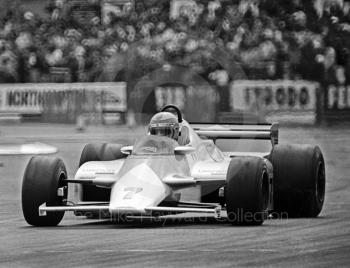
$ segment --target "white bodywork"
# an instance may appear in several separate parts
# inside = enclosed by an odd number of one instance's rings
[[[233,138],[239,137],[239,131],[228,130],[219,126],[214,126],[196,131],[184,120],[181,127],[186,129],[188,144],[179,144],[174,141],[167,141],[164,137],[154,136],[162,142],[170,144],[174,143],[173,154],[157,154],[157,148],[151,146],[142,148],[152,153],[141,155],[131,153],[133,148],[129,146],[122,149],[123,153],[131,155],[124,159],[111,161],[87,162],[79,168],[74,178],[75,182],[95,185],[99,187],[105,187],[112,188],[109,205],[84,206],[52,207],[41,206],[39,210],[41,214],[48,211],[69,210],[77,211],[107,209],[111,214],[144,215],[149,215],[155,212],[179,213],[184,212],[206,212],[217,213],[216,207],[197,207],[191,208],[158,206],[165,201],[179,201],[179,196],[174,191],[187,187],[191,187],[201,184],[211,183],[217,188],[225,186],[227,171],[232,157],[245,155],[263,157],[268,153],[222,153],[212,140],[200,138],[197,133],[214,138],[230,138],[230,132]],[[271,138],[265,128],[255,132],[258,138]],[[253,129],[241,131],[241,135],[253,137]],[[269,174],[272,178],[272,166]]]

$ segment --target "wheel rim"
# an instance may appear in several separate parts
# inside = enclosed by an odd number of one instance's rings
[[[318,166],[317,172],[316,185],[316,196],[317,200],[319,203],[323,203],[324,199],[325,191],[325,173],[324,166],[322,162],[320,162]]]
[[[268,175],[266,171],[264,171],[262,175],[262,202],[263,206],[262,207],[263,211],[267,210],[268,206],[269,198],[269,188]]]
[[[62,171],[59,176],[58,187],[58,188],[65,187],[64,194],[64,196],[58,196],[59,203],[64,205],[66,202],[68,195],[68,185],[66,181],[66,176],[65,172]]]

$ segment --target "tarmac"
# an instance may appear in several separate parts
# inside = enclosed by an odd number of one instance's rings
[[[326,198],[323,210],[318,218],[308,219],[272,219],[257,227],[237,227],[229,225],[224,219],[218,220],[205,215],[186,214],[153,222],[147,221],[135,221],[130,223],[114,224],[107,220],[98,221],[75,216],[68,212],[61,223],[56,227],[35,228],[28,225],[23,218],[20,203],[21,184],[23,172],[31,156],[0,156],[0,162],[4,163],[0,170],[0,267],[7,267],[127,267],[182,267],[285,266],[304,266],[313,267],[348,266],[350,262],[350,172],[350,127],[332,126],[334,127],[296,127],[282,128],[280,132],[280,141],[284,143],[305,143],[318,144],[323,151],[326,163]],[[84,132],[77,131],[75,125],[31,124],[9,124],[0,126],[0,145],[8,144],[19,145],[25,143],[41,142],[58,148],[57,156],[63,159],[66,164],[69,175],[73,176],[78,167],[79,157],[84,144],[91,142],[124,142],[129,145],[139,136],[146,132],[146,128],[142,127],[132,129],[122,126],[88,126]],[[198,189],[194,188],[185,192],[182,198],[190,200],[198,200]]]

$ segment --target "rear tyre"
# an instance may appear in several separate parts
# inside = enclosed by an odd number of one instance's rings
[[[287,213],[287,217],[317,217],[321,211],[323,206],[325,194],[325,184],[326,180],[325,171],[325,165],[322,152],[318,146],[304,145],[276,145],[273,149],[270,157],[274,171],[274,205],[275,211],[281,215]]]
[[[64,215],[64,212],[47,212],[47,216],[39,216],[39,206],[45,203],[49,206],[55,206],[66,205],[67,195],[68,195],[67,176],[65,165],[61,159],[42,156],[32,157],[27,165],[22,182],[22,209],[24,217],[28,224],[35,226],[55,226],[60,223]],[[64,188],[64,196],[58,196],[57,190],[62,187]]]
[[[79,163],[79,167],[85,163],[91,161],[108,161],[120,159],[127,157],[119,150],[124,146],[117,144],[108,144],[87,144],[83,149]],[[109,201],[110,197],[110,189],[104,188],[88,185],[83,185],[81,188],[81,201]]]
[[[233,225],[261,225],[267,217],[267,213],[270,195],[270,187],[267,166],[264,159],[253,157],[236,157],[231,160],[228,170],[227,175],[225,191],[226,204],[228,219]]]

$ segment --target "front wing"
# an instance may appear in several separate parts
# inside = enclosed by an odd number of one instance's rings
[[[151,216],[157,212],[165,214],[191,213],[205,213],[214,214],[215,218],[220,218],[221,212],[221,206],[211,205],[213,204],[193,203],[179,203],[180,205],[183,204],[183,206],[171,207],[158,206],[154,207],[136,208],[131,208],[127,207],[123,208],[118,208],[118,210],[113,213],[119,214],[123,214],[127,216]],[[67,211],[78,212],[109,212],[109,203],[94,204],[90,205],[85,204],[81,204],[62,206],[47,206],[45,202],[39,208],[39,216],[46,216],[48,212],[63,212]]]

